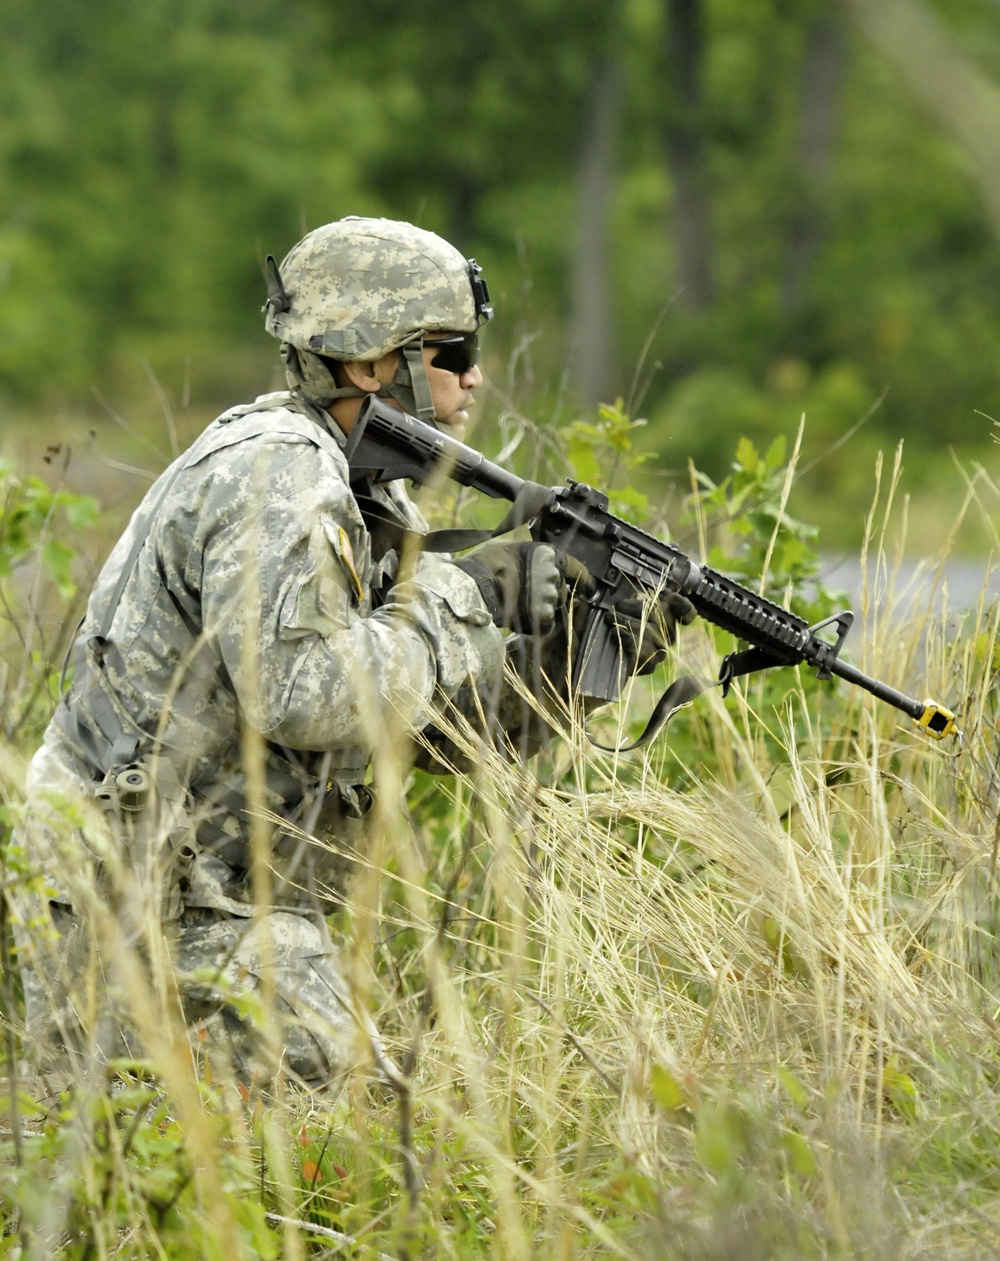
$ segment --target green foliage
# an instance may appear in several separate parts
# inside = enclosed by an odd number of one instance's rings
[[[718,484],[705,472],[695,470],[696,490],[688,502],[687,523],[702,523],[721,534],[721,540],[713,543],[706,558],[708,564],[756,590],[780,603],[789,600],[789,609],[812,622],[829,615],[839,596],[825,589],[819,579],[818,528],[793,518],[785,508],[795,470],[787,464],[787,445],[784,435],[777,435],[762,456],[748,437],[739,439],[729,474]]]
[[[486,344],[493,370],[516,348],[523,366],[514,383],[534,410],[566,360],[559,329],[574,298],[570,279],[582,216],[579,158],[595,120],[596,85],[606,64],[617,71],[620,113],[611,144],[608,273],[616,365],[607,395],[645,390],[651,442],[676,463],[690,455],[715,478],[738,433],[760,443],[808,413],[810,440],[822,451],[889,389],[872,429],[937,451],[944,440],[983,446],[989,432],[975,411],[995,412],[992,368],[1000,352],[1000,290],[996,244],[962,154],[925,116],[868,46],[841,30],[826,80],[809,73],[822,6],[804,2],[699,0],[705,55],[691,70],[701,84],[701,105],[689,122],[703,161],[715,297],[706,309],[692,312],[677,293],[677,174],[664,162],[664,128],[685,114],[663,60],[671,9],[655,0],[509,5],[483,0],[456,25],[444,0],[410,11],[397,5],[264,0],[228,7],[213,0],[90,3],[86,23],[66,0],[45,7],[9,0],[0,16],[0,105],[7,123],[0,147],[0,389],[35,406],[54,397],[127,394],[148,359],[171,389],[185,381],[211,402],[265,387],[274,379],[275,349],[260,329],[261,257],[285,250],[304,228],[348,212],[385,213],[414,219],[451,237],[486,263],[500,314]],[[986,74],[997,74],[995,15],[988,7],[950,4],[942,11]],[[828,465],[826,481],[841,492],[839,519],[854,528],[859,500],[855,463],[841,459]],[[820,80],[830,88],[825,107],[813,90]]]
[[[596,419],[576,419],[559,431],[564,444],[573,479],[595,486],[609,495],[609,510],[629,521],[640,524],[648,520],[650,513],[649,497],[634,484],[636,472],[653,458],[652,454],[636,447],[636,433],[648,422],[628,416],[623,400],[619,397],[613,405],[602,404],[598,407]]]
[[[42,478],[18,473],[10,460],[0,458],[0,651],[10,664],[0,672],[1,729],[9,736],[20,731],[34,739],[40,736],[58,696],[58,646],[45,641],[50,622],[55,622],[62,636],[67,610],[76,593],[79,537],[97,524],[99,509],[95,497],[49,486]],[[29,573],[34,569],[29,582],[14,582],[16,571],[24,567]]]
[[[27,559],[37,557],[64,600],[70,599],[76,591],[72,570],[76,551],[54,533],[61,522],[74,532],[94,526],[98,518],[98,505],[93,496],[52,489],[39,476],[18,476],[11,461],[0,457],[0,581],[10,576],[15,566]]]
[[[22,1093],[18,1122],[26,1125],[17,1167],[10,1169],[14,1152],[8,1138],[0,1148],[0,1159],[8,1168],[8,1176],[0,1179],[0,1212],[8,1223],[16,1222],[21,1236],[46,1242],[48,1255],[78,1261],[96,1254],[136,1257],[151,1255],[221,1257],[222,1240],[215,1236],[198,1192],[195,1165],[204,1155],[193,1149],[162,1090],[129,1074],[115,1080],[113,1091],[87,1090],[66,1091],[44,1108]],[[207,1111],[214,1124],[219,1181],[230,1234],[240,1256],[272,1261],[281,1255],[280,1246],[266,1220],[264,1207],[249,1194],[258,1184],[259,1151],[234,1141],[228,1117]],[[60,1216],[54,1220],[52,1210],[57,1190]],[[132,1235],[132,1241],[121,1247],[120,1235]]]

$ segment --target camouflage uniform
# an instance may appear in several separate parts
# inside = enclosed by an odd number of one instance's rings
[[[75,681],[31,766],[30,789],[91,795],[110,767],[135,753],[170,773],[156,776],[162,803],[174,810],[153,863],[187,1019],[216,1017],[233,1041],[234,1059],[246,1075],[259,1066],[259,1039],[223,998],[227,987],[260,988],[267,973],[283,1018],[285,1063],[307,1081],[325,1082],[351,1064],[374,1029],[356,1006],[322,916],[342,898],[363,816],[371,799],[364,780],[374,750],[396,731],[416,732],[427,724],[433,708],[467,684],[496,682],[504,645],[473,580],[448,560],[425,552],[403,576],[386,521],[419,533],[426,527],[398,483],[351,490],[341,432],[324,411],[289,393],[277,393],[229,411],[212,424],[146,496],[97,580],[75,650]],[[28,925],[31,908],[22,911],[20,937],[25,959],[29,1026],[37,1041],[55,1051],[72,1044],[83,1019],[74,1009],[73,987],[94,940],[66,915],[115,882],[94,828],[77,830],[69,842],[38,816],[25,833],[29,856],[48,869],[63,945]],[[266,740],[264,802],[293,828],[276,828],[270,840],[274,887],[271,913],[253,918],[247,783],[240,732],[249,726]],[[98,895],[98,904],[128,921],[128,897]],[[105,1054],[127,1035],[125,1021],[111,1019]],[[327,840],[310,845],[297,828]],[[380,522],[370,531],[362,505]],[[103,635],[123,575],[128,575]],[[199,978],[183,979],[197,965]]]
[[[131,1023],[155,1028],[155,1015],[138,1020],[146,980],[174,976],[183,1017],[215,1025],[243,1076],[276,1068],[247,1013],[255,990],[270,995],[280,1020],[279,1050],[286,1066],[311,1083],[333,1079],[378,1041],[327,931],[324,915],[339,905],[359,856],[373,750],[428,727],[433,711],[451,700],[468,717],[477,713],[477,691],[493,704],[494,722],[519,735],[518,752],[530,752],[545,731],[530,730],[515,690],[500,687],[505,650],[538,681],[543,637],[502,640],[473,577],[440,555],[398,556],[400,534],[426,528],[400,485],[351,485],[341,430],[327,409],[366,392],[338,380],[337,360],[378,361],[391,349],[401,351],[395,376],[378,393],[431,420],[435,408],[422,350],[424,333],[445,333],[469,343],[493,313],[480,267],[431,232],[387,220],[349,218],[311,231],[278,266],[269,255],[266,327],[280,341],[289,389],[221,415],[149,491],[98,578],[75,649],[75,678],[30,769],[32,816],[22,833],[29,860],[46,872],[50,894],[23,901],[16,911],[31,1042],[43,1061],[79,1051],[91,1065],[128,1044]],[[558,631],[545,641],[550,665],[566,655]],[[80,804],[99,800],[108,808],[107,819]],[[278,823],[260,823],[261,806]]]

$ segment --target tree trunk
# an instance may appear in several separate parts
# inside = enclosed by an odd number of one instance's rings
[[[816,12],[806,31],[800,77],[800,109],[795,157],[796,178],[792,181],[794,203],[789,216],[782,295],[785,312],[795,315],[805,304],[810,271],[822,245],[828,224],[827,192],[833,156],[838,106],[845,76],[847,47],[844,26],[839,14],[824,8]]]
[[[679,305],[689,312],[701,312],[711,305],[714,295],[713,270],[713,240],[703,98],[702,71],[705,43],[703,0],[666,0],[667,21],[665,43],[668,109],[663,135],[667,159],[674,186],[673,220]]]
[[[621,74],[616,61],[605,57],[595,65],[591,83],[590,100],[579,161],[577,228],[571,278],[570,357],[575,391],[582,403],[591,406],[611,399],[614,365],[612,303],[610,277],[610,211],[615,182],[615,160],[622,96]]]

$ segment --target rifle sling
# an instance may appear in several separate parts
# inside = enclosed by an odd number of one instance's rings
[[[608,746],[600,744],[589,737],[591,743],[602,751],[620,753],[631,751],[651,742],[668,723],[677,711],[689,704],[701,694],[714,686],[721,685],[725,697],[735,678],[777,667],[796,664],[759,648],[751,648],[729,654],[723,661],[718,680],[711,681],[695,675],[680,676],[671,683],[658,700],[641,735],[631,744],[619,746]]]
[[[453,529],[438,530],[430,533],[421,541],[425,550],[433,552],[448,552],[461,551],[505,534],[537,518],[544,510],[552,493],[551,488],[526,480],[519,490],[508,511],[498,525],[492,530]]]
[[[719,681],[722,686],[724,698],[727,695],[734,679],[771,668],[799,664],[803,657],[782,659],[777,654],[758,647],[751,647],[746,649],[728,654],[723,660],[720,670]]]
[[[685,707],[707,690],[717,685],[717,683],[696,675],[683,675],[674,680],[663,693],[654,708],[643,731],[634,742],[618,746],[601,744],[588,735],[589,742],[600,750],[617,754],[633,751],[652,741],[680,709]]]

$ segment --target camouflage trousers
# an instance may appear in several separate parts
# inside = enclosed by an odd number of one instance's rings
[[[304,914],[276,911],[245,919],[214,910],[188,909],[168,927],[164,954],[154,968],[140,948],[98,946],[84,921],[63,905],[50,904],[28,924],[22,915],[14,928],[25,999],[27,1053],[40,1071],[104,1072],[112,1059],[171,1053],[166,1030],[173,1024],[173,1051],[179,1033],[201,1054],[229,1067],[241,1082],[270,1082],[279,1071],[309,1086],[338,1090],[347,1072],[358,1063],[382,1059],[374,1024],[352,993],[344,961],[325,928]]]
[[[331,939],[317,898],[302,906],[298,886],[315,865],[310,849],[286,881],[289,864],[276,842],[273,886],[263,907],[255,907],[231,870],[208,851],[198,853],[189,816],[167,793],[156,811],[127,824],[99,807],[93,791],[45,744],[30,766],[28,807],[11,846],[25,877],[10,884],[12,919],[26,1007],[25,1054],[42,1071],[102,1072],[114,1058],[156,1058],[192,1047],[244,1081],[273,1079],[278,1072],[329,1091],[358,1063],[385,1064],[373,1022],[351,983],[348,962]],[[317,845],[319,855],[335,865],[344,861],[341,849]],[[287,883],[288,904],[277,897]],[[173,849],[175,835],[186,843]]]

